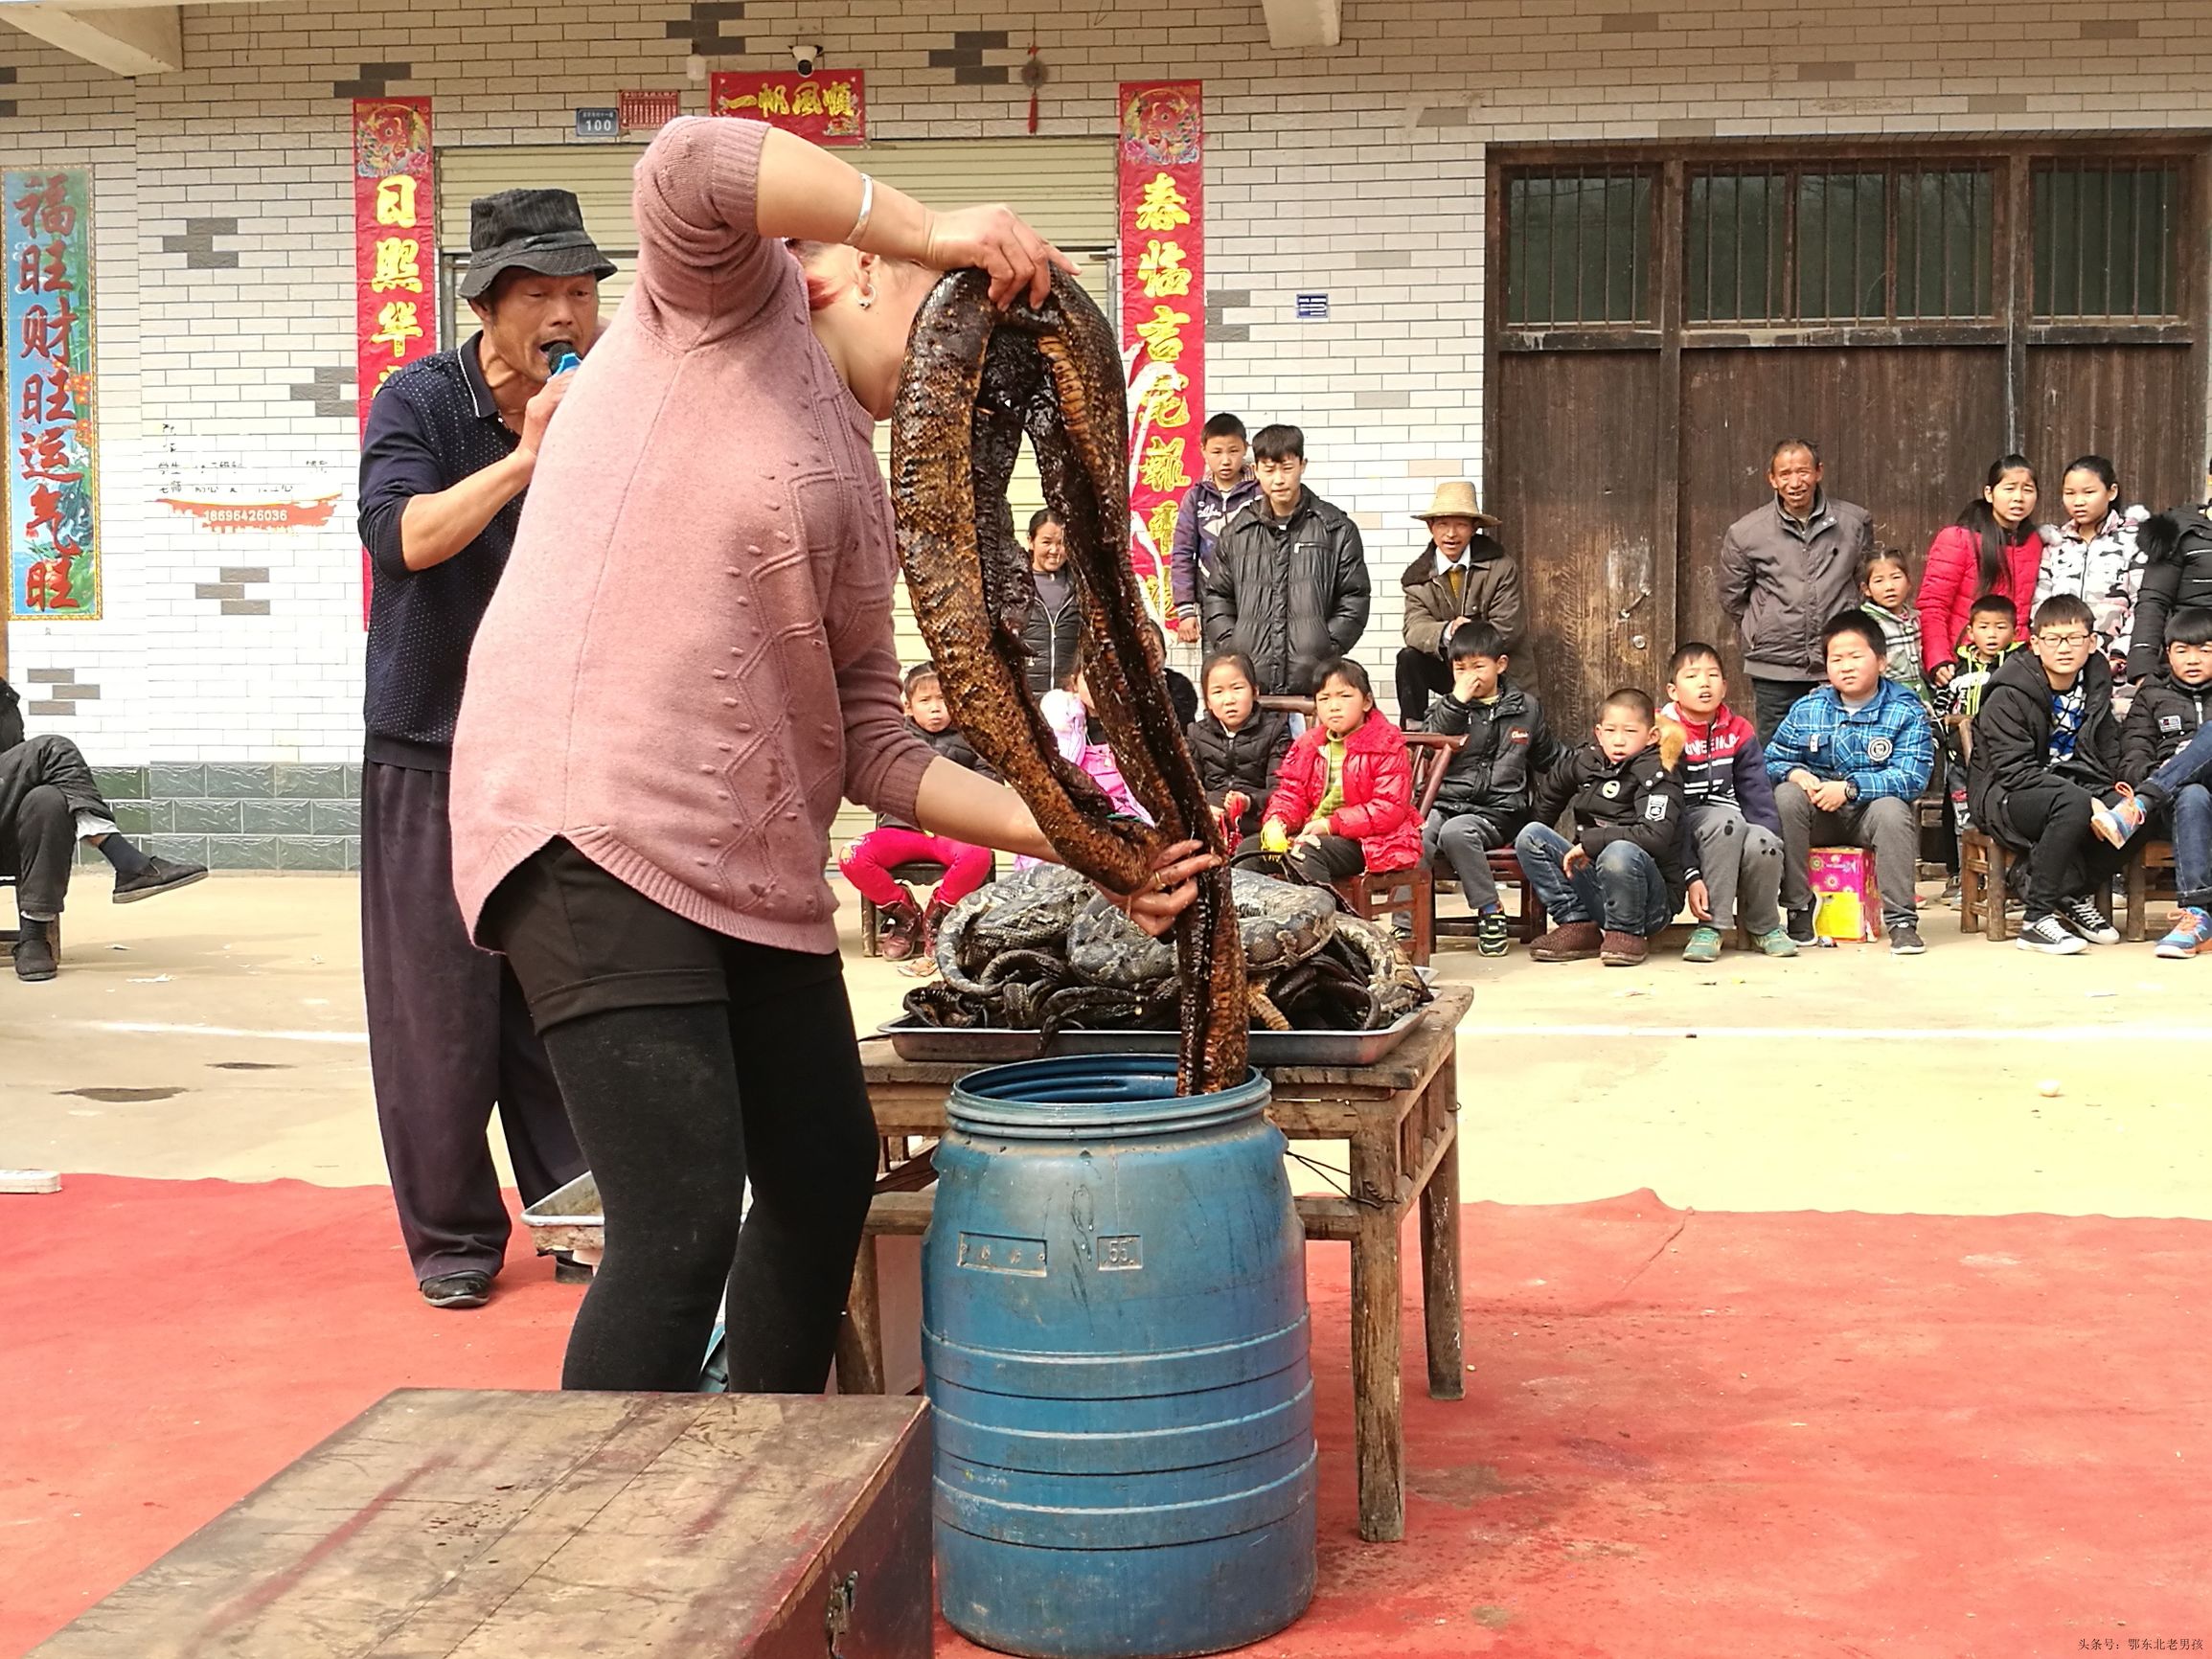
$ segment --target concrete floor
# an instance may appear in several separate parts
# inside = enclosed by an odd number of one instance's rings
[[[1693,1209],[2212,1216],[2212,1131],[2203,1079],[2212,1054],[2212,963],[2159,963],[2145,943],[2048,960],[1959,935],[1953,911],[1926,914],[1928,955],[1901,961],[1875,947],[1832,949],[1782,964],[1733,954],[1702,970],[1663,958],[1637,971],[1481,959],[1459,943],[1442,948],[1439,972],[1477,987],[1460,1048],[1465,1194],[1508,1203],[1571,1203],[1649,1187],[1670,1205]],[[128,909],[110,906],[96,876],[80,882],[66,921],[62,977],[25,987],[0,968],[0,1165],[163,1177],[298,1178],[337,1186],[383,1179],[362,1039],[355,883],[351,877],[219,875],[194,888]],[[842,911],[855,1018],[864,1031],[894,1015],[911,981],[858,954],[850,895]]]

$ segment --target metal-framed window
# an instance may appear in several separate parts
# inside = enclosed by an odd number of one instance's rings
[[[1517,172],[1507,183],[1507,318],[1511,325],[1648,325],[1653,317],[1652,264],[1653,178],[1650,170],[1631,167]]]
[[[2164,318],[2178,315],[2180,302],[2179,270],[2181,171],[2173,162],[2064,158],[2036,163],[2031,173],[2033,238],[2032,315],[2041,320],[2087,318]]]
[[[1840,324],[1982,320],[1995,316],[1995,170],[1979,165],[1943,167],[1822,161],[1798,167],[1700,168],[1689,174],[1684,236],[1686,320],[1692,325],[1773,325],[1795,321]]]

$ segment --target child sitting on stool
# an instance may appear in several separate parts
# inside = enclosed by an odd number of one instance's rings
[[[1670,668],[1667,703],[1659,716],[1681,727],[1686,740],[1678,770],[1686,807],[1684,856],[1689,902],[1698,920],[1683,952],[1686,963],[1717,963],[1726,931],[1740,920],[1767,957],[1793,958],[1798,950],[1782,920],[1780,899],[1784,859],[1781,824],[1762,745],[1750,721],[1727,707],[1724,670],[1715,647],[1693,641],[1676,649]]]
[[[1973,723],[1969,784],[1973,819],[1985,831],[2028,856],[2026,920],[2015,942],[2018,948],[2049,954],[2079,954],[2088,943],[2116,944],[2122,936],[2091,902],[2126,861],[2122,850],[2106,844],[2092,830],[2097,807],[2120,800],[2123,759],[2119,724],[2112,712],[2113,675],[2096,634],[2094,614],[2084,601],[2070,594],[2046,599],[2032,617],[2031,654],[2016,654],[1994,672]]]
[[[1450,759],[1424,830],[1424,854],[1432,864],[1440,853],[1458,879],[1467,904],[1475,913],[1477,950],[1486,958],[1505,955],[1510,933],[1488,861],[1490,851],[1508,846],[1529,818],[1535,781],[1563,759],[1565,750],[1550,733],[1537,696],[1510,678],[1505,637],[1494,624],[1478,620],[1462,624],[1447,641],[1451,686],[1426,713],[1429,732],[1463,738],[1462,746]]]
[[[1416,866],[1421,859],[1421,831],[1413,813],[1410,753],[1396,724],[1377,713],[1368,670],[1349,658],[1323,663],[1317,676],[1315,722],[1292,745],[1282,765],[1279,784],[1266,805],[1259,843],[1264,853],[1281,856],[1295,875],[1311,883],[1325,884],[1367,872],[1389,872]]]
[[[1592,742],[1581,745],[1544,778],[1532,823],[1516,837],[1518,859],[1555,923],[1529,950],[1535,962],[1565,962],[1599,956],[1606,966],[1640,965],[1648,954],[1649,941],[1667,926],[1683,903],[1686,884],[1682,852],[1684,816],[1682,787],[1673,769],[1685,742],[1681,728],[1670,721],[1663,740],[1651,697],[1639,689],[1615,690],[1602,705]],[[1550,827],[1563,806],[1571,805],[1576,834],[1572,842]]]
[[[855,889],[878,908],[878,939],[880,955],[893,962],[931,962],[937,928],[946,911],[987,880],[992,856],[988,849],[931,834],[899,821],[879,818],[877,828],[856,839],[839,858],[840,869]],[[909,727],[943,757],[978,773],[990,774],[951,718],[937,670],[926,662],[908,670],[902,685],[902,705]],[[946,872],[927,901],[925,910],[892,874],[895,866],[921,860],[944,865]]]
[[[1187,724],[1186,736],[1209,805],[1215,811],[1233,852],[1239,842],[1260,832],[1263,807],[1276,787],[1282,763],[1292,742],[1288,715],[1257,707],[1256,672],[1244,653],[1227,650],[1208,659],[1202,670],[1206,711]]]
[[[2122,728],[2123,768],[2132,786],[2113,808],[2092,807],[2094,826],[2102,839],[2121,848],[2147,820],[2157,817],[2169,823],[2179,908],[2155,953],[2161,958],[2185,959],[2212,951],[2212,729],[2204,718],[2212,710],[2212,609],[2188,605],[2174,611],[2165,625],[2165,665],[2142,680]]]

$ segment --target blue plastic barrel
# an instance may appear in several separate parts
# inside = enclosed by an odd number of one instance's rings
[[[1283,1166],[1284,1138],[1263,1116],[1269,1087],[1256,1075],[1230,1091],[1176,1098],[1172,1058],[1112,1056],[1045,1060],[978,1071],[954,1088],[935,1162],[940,1183],[924,1256],[924,1352],[933,1417],[936,1577],[945,1618],[969,1639],[998,1650],[1048,1659],[1203,1654],[1252,1643],[1285,1627],[1308,1606],[1315,1579],[1314,1450],[1303,1235]]]

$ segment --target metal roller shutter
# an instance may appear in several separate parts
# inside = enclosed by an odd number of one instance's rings
[[[1081,258],[1083,283],[1111,320],[1114,316],[1113,254],[1117,236],[1115,152],[1111,139],[1021,139],[880,143],[840,151],[850,163],[936,208],[1004,201],[1058,245]],[[511,148],[448,148],[438,152],[443,338],[448,345],[468,331],[469,319],[452,293],[467,243],[469,203],[474,197],[514,188],[565,188],[577,193],[587,230],[619,269],[602,285],[603,308],[610,316],[634,276],[637,239],[630,214],[631,172],[643,145],[582,144]],[[1026,449],[1009,489],[1017,526],[1023,528],[1043,495]],[[926,656],[901,587],[895,612],[895,636],[901,662],[917,663]],[[840,815],[832,834],[839,845],[868,828],[868,815],[850,807]],[[878,459],[888,471],[888,425],[879,423],[875,437]]]

